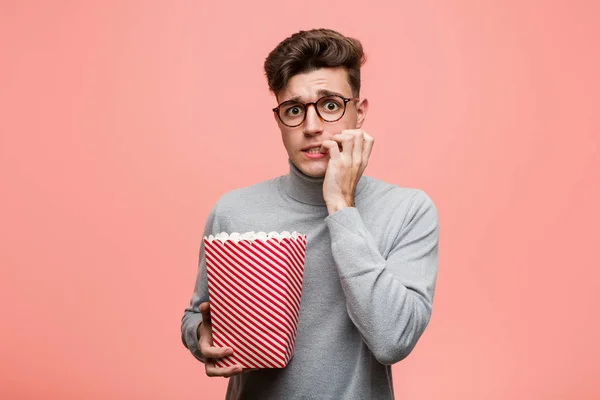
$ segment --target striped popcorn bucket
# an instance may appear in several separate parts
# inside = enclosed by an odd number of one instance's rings
[[[213,344],[218,347],[231,347],[234,351],[234,355],[217,360],[216,367],[225,367],[239,364],[246,368],[284,368],[293,355],[295,344],[302,287],[306,246],[306,235],[284,231],[280,234],[276,232],[254,232],[211,235],[204,238],[212,326]]]

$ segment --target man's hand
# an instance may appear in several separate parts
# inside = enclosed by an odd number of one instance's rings
[[[327,140],[322,143],[322,147],[327,149],[330,156],[325,177],[323,188],[324,198],[326,202],[329,214],[333,213],[344,207],[354,207],[354,194],[356,186],[365,169],[367,166],[374,142],[373,138],[365,132],[359,129],[353,129],[351,130],[344,130],[339,134],[334,135],[331,140]],[[340,152],[339,145],[341,145],[342,150]]]
[[[200,311],[202,314],[203,322],[198,326],[199,347],[200,352],[205,359],[205,367],[207,376],[212,377],[218,376],[227,377],[239,374],[243,372],[242,366],[238,364],[230,367],[222,368],[215,367],[215,360],[229,356],[233,354],[233,349],[229,348],[221,348],[213,346],[212,333],[212,328],[210,320],[210,307],[209,302],[200,303]]]

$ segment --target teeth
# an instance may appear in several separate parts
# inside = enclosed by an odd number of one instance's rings
[[[320,153],[320,148],[316,147],[314,148],[312,148],[306,151],[309,153],[316,154]]]

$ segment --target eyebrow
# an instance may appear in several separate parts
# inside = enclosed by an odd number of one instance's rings
[[[343,95],[343,94],[325,89],[321,89],[317,91],[317,95],[320,96],[339,96],[343,98],[347,97]],[[295,96],[291,98],[281,103],[283,103],[289,101],[296,101],[298,102],[302,100],[302,96]]]

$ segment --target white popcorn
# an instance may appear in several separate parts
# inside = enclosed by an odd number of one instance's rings
[[[281,233],[273,231],[268,233],[264,232],[259,232],[251,231],[243,233],[234,232],[230,233],[224,232],[219,233],[215,235],[211,235],[205,238],[210,242],[214,240],[219,240],[222,242],[229,240],[233,241],[236,243],[241,240],[255,241],[256,240],[266,241],[272,238],[276,238],[280,243],[284,238],[297,240],[299,236],[303,236],[303,235],[295,231],[291,233],[287,231],[282,231]]]

